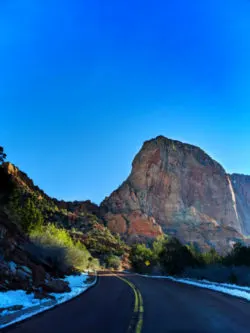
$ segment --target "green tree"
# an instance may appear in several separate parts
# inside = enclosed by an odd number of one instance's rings
[[[239,242],[237,242],[234,246],[231,252],[224,258],[223,259],[223,263],[228,264],[226,265],[244,266],[242,265],[249,266],[250,266],[250,248],[246,246]]]
[[[182,245],[179,240],[175,238],[171,238],[165,245],[163,249],[159,255],[159,260],[162,267],[165,271],[167,274],[174,275],[179,274],[188,266],[193,266],[195,263],[195,261],[192,255],[192,254],[187,247]]]
[[[156,261],[159,259],[159,254],[161,253],[164,248],[164,247],[168,241],[168,239],[169,239],[167,235],[162,235],[164,236],[160,236],[153,242],[152,247],[152,249],[153,255]]]
[[[209,251],[202,254],[202,259],[205,265],[207,265],[219,263],[221,262],[221,258],[219,254],[218,254],[214,248],[211,248]]]
[[[32,230],[36,228],[40,228],[43,224],[44,220],[43,215],[41,211],[37,206],[33,197],[26,195],[20,188],[16,188],[13,192],[10,198],[9,203],[9,209],[11,213],[15,219],[21,226],[24,231],[28,233]]]
[[[0,148],[0,163],[4,162],[4,160],[5,160],[7,155],[4,153],[4,149],[1,145]]]
[[[152,251],[149,247],[148,249],[145,244],[137,244],[133,246],[132,246],[130,254],[130,260],[132,265],[134,269],[140,273],[143,273],[150,272],[154,264],[154,256]]]
[[[121,262],[119,257],[114,255],[111,255],[107,257],[105,261],[106,261],[106,264],[107,268],[108,268],[117,269],[115,270],[119,269],[120,265]]]
[[[28,198],[24,204],[24,206],[22,208],[21,223],[24,230],[24,231],[29,232],[34,229],[36,228],[40,228],[42,226],[43,222],[43,216],[40,210],[36,208],[34,203],[31,198]]]

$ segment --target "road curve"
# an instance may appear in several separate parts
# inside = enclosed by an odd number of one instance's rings
[[[250,333],[250,302],[245,300],[209,290],[170,281],[146,278],[131,274],[119,274],[119,278],[111,274],[100,274],[97,285],[73,300],[25,321],[7,328],[2,332],[17,333],[64,333],[68,332],[77,333],[156,333]]]

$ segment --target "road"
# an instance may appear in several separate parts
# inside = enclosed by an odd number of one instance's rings
[[[250,333],[250,302],[245,300],[209,290],[165,280],[146,278],[131,274],[119,274],[119,277],[103,272],[99,277],[97,285],[78,297],[66,303],[23,322],[7,328],[2,332],[20,333],[99,333],[174,333]]]

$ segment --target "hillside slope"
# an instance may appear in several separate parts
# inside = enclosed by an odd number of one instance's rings
[[[50,197],[37,186],[33,182],[26,174],[11,163],[7,162],[0,165],[0,290],[20,288],[29,290],[39,287],[51,278],[84,269],[91,269],[99,267],[99,259],[101,264],[105,264],[114,256],[122,257],[127,250],[127,246],[117,236],[112,234],[104,225],[99,216],[99,207],[89,201],[64,202]]]

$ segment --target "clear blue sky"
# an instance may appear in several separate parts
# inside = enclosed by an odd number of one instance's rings
[[[227,171],[250,174],[250,156],[249,152],[250,126],[250,2],[246,0],[174,0],[134,1],[38,0],[2,0],[0,4],[0,104],[1,120],[0,145],[4,146],[10,160],[30,175],[39,186],[52,196],[69,200],[88,198],[98,203],[121,183],[129,174],[133,157],[144,141],[160,134],[200,146],[221,163]]]

